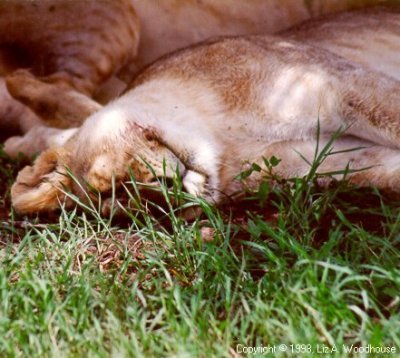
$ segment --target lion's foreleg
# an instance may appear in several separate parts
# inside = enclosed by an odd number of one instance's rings
[[[19,70],[6,77],[6,82],[8,90],[13,97],[26,105],[48,124],[54,127],[63,128],[70,128],[79,126],[93,113],[100,109],[102,106],[91,98],[65,85],[56,83],[49,83],[42,81],[25,70]]]
[[[11,137],[4,142],[4,149],[7,154],[12,157],[16,157],[20,153],[30,157],[47,149],[52,148],[59,147],[63,145],[74,135],[78,128],[62,129],[53,128],[42,125],[31,128],[25,135]]]
[[[337,139],[331,147],[327,146],[330,138],[321,138],[318,144],[316,140],[304,141],[289,141],[272,144],[264,154],[264,158],[270,158],[274,156],[282,160],[273,170],[273,173],[282,178],[302,177],[307,175],[313,166],[317,166],[317,175],[321,183],[329,183],[331,177],[340,180],[346,179],[358,186],[375,186],[381,189],[400,192],[400,150],[377,145],[370,142],[348,136]],[[266,174],[262,172],[251,175],[246,184],[256,188]],[[318,145],[319,150],[315,151]]]

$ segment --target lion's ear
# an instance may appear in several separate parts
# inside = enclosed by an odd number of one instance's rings
[[[58,208],[65,196],[64,192],[72,187],[72,181],[67,172],[65,157],[61,157],[59,151],[55,150],[49,150],[42,153],[36,160],[32,166],[28,166],[19,172],[16,182],[12,186],[11,191],[12,205],[18,213],[25,214],[31,214],[43,211],[50,211]]]

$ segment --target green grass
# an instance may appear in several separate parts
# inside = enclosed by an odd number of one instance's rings
[[[277,352],[270,356],[300,356],[290,352],[292,344],[311,345],[292,348],[315,351],[301,356],[320,356],[316,349],[336,347],[338,352],[328,356],[344,357],[342,345],[395,347],[400,352],[400,217],[397,202],[386,198],[375,190],[357,190],[346,184],[336,184],[324,191],[315,184],[318,176],[315,172],[309,177],[283,182],[275,187],[264,184],[238,206],[216,209],[201,201],[204,215],[187,224],[168,204],[155,215],[150,216],[143,202],[140,210],[132,211],[123,219],[99,217],[95,206],[82,210],[64,211],[56,218],[26,219],[11,214],[7,186],[3,191],[3,214],[0,220],[0,356],[56,357],[71,356],[144,356],[230,357],[240,353],[244,346],[257,347],[286,344],[289,350],[284,353]],[[3,179],[9,183],[18,165],[2,155]],[[135,183],[128,184],[130,192],[135,192]],[[130,202],[142,199],[133,194]],[[276,165],[274,158],[266,164]]]

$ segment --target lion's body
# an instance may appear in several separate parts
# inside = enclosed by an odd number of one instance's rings
[[[154,1],[132,0],[141,23],[141,41],[138,55],[133,63],[134,69],[139,69],[163,55],[167,54],[177,49],[182,48],[215,36],[225,36],[267,33],[274,33],[288,28],[309,19],[325,14],[373,5],[394,4],[397,0],[312,0],[308,1],[298,0],[253,0],[249,1],[231,0],[204,0],[200,1],[192,0],[160,0]]]
[[[129,81],[135,73],[160,56],[215,35],[239,35],[261,33],[273,33],[319,15],[374,4],[382,4],[382,0],[314,0],[310,1],[288,0],[253,0],[248,2],[237,0],[151,0],[147,1],[139,0],[5,0],[0,2],[0,75],[4,76],[19,68],[29,68],[38,78],[37,88],[41,86],[41,82],[52,83],[54,88],[47,93],[40,91],[40,95],[26,91],[24,77],[9,79],[8,84],[12,97],[25,104],[36,113],[36,117],[20,103],[9,97],[4,82],[0,81],[0,131],[4,133],[6,129],[19,130],[23,133],[39,124],[41,119],[49,125],[61,128],[70,128],[82,123],[85,117],[81,112],[81,107],[66,92],[65,86],[91,96],[105,103],[120,93],[126,84],[112,77],[110,82],[104,82],[118,71],[118,76],[125,81]],[[20,150],[29,155],[41,148],[30,141],[39,131],[35,129],[36,133],[30,133],[27,138],[15,138],[6,144],[6,151],[13,156]],[[64,109],[63,100],[74,111],[72,116],[59,108]],[[385,0],[384,3],[391,3],[397,0]],[[40,138],[44,144],[47,138]]]
[[[51,84],[54,89],[37,101],[38,91],[33,91],[36,97],[30,96],[25,91],[25,81],[16,82],[12,88],[7,89],[5,80],[0,80],[0,130],[3,135],[27,131],[44,123],[40,119],[51,120],[50,124],[69,128],[77,123],[69,118],[58,119],[63,115],[53,116],[43,104],[49,98],[56,101],[67,100],[69,108],[74,107],[74,101],[64,97],[66,91],[71,90],[90,96],[95,95],[101,85],[136,56],[139,42],[139,22],[132,4],[131,0],[87,0],[83,1],[67,0],[5,0],[0,2],[0,76],[7,76],[20,68],[28,68],[37,78],[38,87],[43,83]],[[32,155],[35,149],[43,149],[45,138],[38,138],[37,143],[31,141],[30,146],[17,143],[8,151],[15,156],[20,151]],[[79,114],[80,109],[78,105],[75,113]],[[27,104],[30,108],[25,107],[22,103]],[[49,130],[49,135],[54,131]]]
[[[315,152],[318,120],[321,128],[320,147],[324,144],[336,130],[346,128],[346,136],[337,140],[335,149],[344,152],[328,157],[320,169],[325,172],[333,172],[344,169],[347,165],[352,169],[377,166],[359,173],[349,174],[349,178],[359,185],[374,185],[400,192],[400,86],[399,77],[400,65],[396,60],[396,52],[400,45],[400,12],[374,9],[374,11],[354,12],[309,23],[279,36],[250,36],[213,40],[175,53],[153,64],[136,79],[127,93],[90,117],[79,131],[61,148],[47,152],[40,156],[33,167],[28,167],[21,172],[13,189],[13,202],[18,211],[25,212],[51,209],[57,206],[57,189],[62,184],[77,192],[72,182],[63,173],[66,164],[82,182],[88,182],[103,193],[110,190],[113,174],[120,181],[125,179],[129,165],[140,181],[147,182],[154,180],[154,174],[145,167],[143,159],[152,165],[156,175],[163,175],[163,158],[168,159],[172,170],[177,165],[182,172],[184,186],[187,191],[218,203],[241,188],[240,183],[233,179],[251,162],[260,162],[263,157],[278,156],[282,161],[275,170],[284,178],[307,174],[309,165],[298,153],[311,161]],[[252,176],[247,184],[256,185],[260,178]],[[355,147],[366,147],[357,151],[346,151]]]
[[[132,60],[137,53],[137,48],[139,40],[138,21],[135,11],[130,0],[87,0],[83,1],[65,0],[18,1],[12,0],[0,1],[0,44],[16,47],[26,56],[25,60],[34,73],[40,76],[54,76],[54,80],[65,81],[72,87],[82,92],[92,94],[102,82],[128,62]]]

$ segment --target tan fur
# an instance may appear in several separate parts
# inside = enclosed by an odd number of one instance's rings
[[[138,25],[134,8],[129,0],[88,0],[84,1],[64,0],[40,0],[26,1],[6,0],[0,2],[0,25],[1,43],[12,43],[31,58],[31,69],[37,76],[44,76],[47,81],[65,83],[81,92],[91,94],[102,82],[136,55],[138,40]],[[90,43],[90,52],[87,48]]]
[[[0,119],[0,133],[1,133],[0,137],[5,138],[11,133],[17,133],[20,131],[26,132],[33,127],[37,125],[41,124],[40,119],[27,107],[13,98],[9,93],[6,87],[4,79],[0,78]]]
[[[67,0],[5,0],[0,2],[0,75],[5,76],[9,92],[19,103],[8,96],[4,87],[0,89],[3,93],[0,105],[0,129],[4,134],[19,131],[23,133],[45,121],[48,125],[63,128],[69,128],[80,124],[93,111],[87,112],[87,106],[81,106],[82,101],[91,102],[84,95],[94,97],[102,84],[136,56],[139,40],[139,23],[131,0],[87,0],[83,1]],[[23,138],[13,138],[5,144],[8,153],[13,154],[22,151],[29,155],[34,154],[33,149],[44,149],[26,138],[22,146],[18,148],[15,144]],[[30,69],[25,71],[13,72],[18,68]],[[46,142],[46,137],[37,139],[42,143]],[[48,136],[55,132],[49,128]],[[28,105],[29,109],[20,104]],[[32,133],[27,136],[32,139]]]
[[[241,35],[263,33],[274,33],[300,23],[310,18],[325,14],[373,5],[396,4],[396,0],[266,0],[253,0],[249,1],[233,0],[160,0],[154,1],[132,0],[141,22],[141,40],[138,55],[132,65],[135,72],[161,56],[169,53],[174,50],[188,46],[214,36]]]
[[[275,32],[320,14],[374,4],[390,3],[396,0],[313,0],[309,1],[289,0],[254,0],[250,1],[232,0],[150,0],[89,0],[85,1],[63,0],[5,0],[0,5],[0,54],[2,75],[18,67],[29,67],[37,78],[30,77],[28,73],[19,72],[18,76],[11,76],[6,80],[12,96],[29,107],[38,116],[0,117],[0,130],[12,124],[23,132],[37,124],[40,118],[48,125],[60,128],[70,128],[81,124],[88,113],[82,110],[82,98],[72,94],[71,89],[87,94],[104,103],[121,93],[125,86],[124,82],[112,80],[104,84],[111,74],[118,72],[118,77],[129,82],[133,75],[160,56],[215,35],[237,35]],[[25,137],[12,138],[6,144],[6,149],[10,155],[22,151],[27,155],[33,155],[35,151],[46,149],[32,142],[33,133],[42,133],[43,137],[37,139],[40,143],[55,142],[46,138],[55,132],[49,128],[49,132],[36,130]],[[14,102],[3,103],[8,109],[11,105],[16,107],[15,114],[20,106]],[[139,41],[139,20],[141,29],[141,35],[139,53],[135,57]],[[5,111],[0,103],[0,114]]]
[[[64,161],[62,159],[62,152],[51,151],[43,153],[36,161],[35,167],[25,167],[19,174],[17,178],[20,182],[19,186],[15,188],[14,193],[20,199],[16,199],[16,203],[26,208],[27,211],[32,212],[44,210],[55,210],[62,204],[65,197],[63,190],[64,187],[71,187],[72,181],[67,172]],[[26,187],[37,189],[31,190],[29,198],[23,195]]]
[[[256,36],[229,38],[209,41],[173,54],[153,64],[132,83],[132,89],[118,99],[92,115],[62,148],[44,153],[31,168],[22,171],[12,189],[13,203],[17,211],[24,213],[55,209],[60,188],[58,170],[48,171],[67,164],[84,188],[86,184],[104,193],[110,192],[113,175],[119,183],[127,177],[129,166],[141,182],[151,183],[159,176],[173,177],[176,168],[181,172],[184,187],[188,192],[217,203],[243,189],[243,184],[233,179],[251,162],[262,162],[262,157],[278,156],[283,162],[274,170],[283,177],[302,176],[308,172],[319,139],[321,149],[334,132],[347,127],[346,135],[336,141],[334,150],[342,153],[329,156],[320,168],[321,172],[334,172],[348,167],[353,170],[375,166],[360,173],[348,175],[358,185],[375,185],[382,188],[400,192],[400,83],[398,77],[399,65],[396,54],[400,41],[400,12],[375,9],[372,13],[368,11],[344,14],[309,23],[279,36]],[[376,63],[374,48],[382,44],[381,38],[386,39],[385,49]],[[62,184],[75,193],[81,195],[77,187],[62,179]],[[260,178],[257,174],[250,177],[245,185],[257,185]],[[326,28],[337,28],[336,36],[323,35]],[[316,138],[318,120],[321,127],[320,138]],[[379,36],[376,36],[375,22],[379,24]],[[364,147],[356,151],[346,151],[355,147]],[[163,167],[163,160],[167,161],[167,172]],[[155,171],[150,171],[145,162],[151,165]]]

